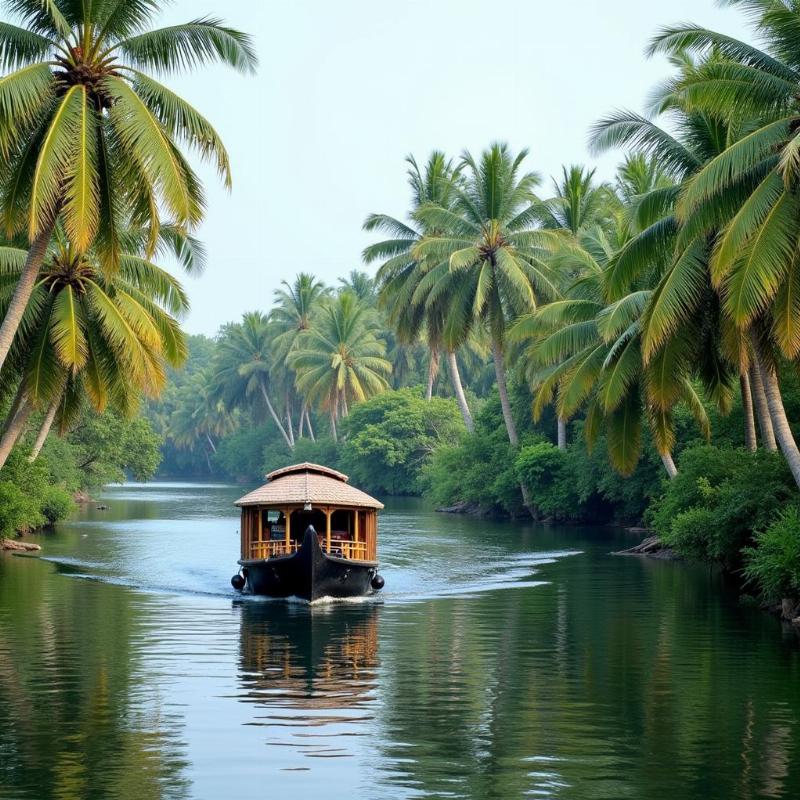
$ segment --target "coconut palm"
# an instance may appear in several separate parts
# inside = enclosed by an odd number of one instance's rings
[[[274,341],[276,361],[285,363],[299,335],[310,328],[312,313],[319,301],[329,290],[310,273],[299,273],[292,284],[282,280],[281,288],[274,292],[275,305],[270,314],[271,323],[276,333]],[[303,400],[301,407],[298,433],[301,437],[306,426],[310,436],[314,437],[307,400]],[[290,389],[294,381],[287,381],[287,385]]]
[[[768,0],[735,2],[751,14],[767,47],[766,51],[692,24],[663,29],[651,45],[651,52],[691,52],[700,56],[699,64],[674,85],[674,91],[690,109],[727,119],[742,133],[697,173],[683,191],[677,214],[686,227],[705,233],[703,220],[717,219],[718,232],[709,264],[711,281],[720,295],[725,313],[741,335],[749,337],[775,435],[796,481],[800,487],[800,452],[790,429],[780,393],[775,352],[793,360],[800,356],[800,308],[796,301],[800,270],[796,255],[799,236],[797,187],[800,176],[800,140],[797,133],[797,120],[800,115],[800,58],[796,47],[800,10],[795,4]]]
[[[37,279],[17,337],[2,374],[17,370],[21,375],[17,397],[0,445],[1,467],[35,408],[47,410],[33,450],[36,456],[58,414],[62,431],[78,409],[84,395],[96,411],[103,411],[109,403],[123,412],[134,413],[141,395],[155,397],[164,386],[166,365],[179,366],[186,357],[186,344],[177,318],[188,310],[188,300],[178,280],[134,250],[120,254],[118,271],[111,273],[101,267],[99,258],[93,250],[79,255],[59,227]],[[15,269],[6,270],[0,278],[0,313],[25,265],[26,252],[18,250]],[[139,238],[132,233],[123,237],[129,243]]]
[[[366,306],[352,293],[344,292],[336,298],[323,301],[314,326],[299,336],[295,347],[289,356],[289,364],[296,373],[297,388],[307,399],[329,414],[332,437],[337,440],[337,419],[347,415],[350,404],[367,399],[387,389],[392,366],[385,358],[385,345],[377,336]]]
[[[105,268],[116,268],[121,250],[119,231],[127,224],[149,226],[151,248],[157,240],[159,209],[164,209],[183,229],[195,225],[202,216],[204,202],[201,184],[179,147],[184,144],[215,164],[226,185],[231,184],[227,151],[209,122],[190,105],[147,73],[192,70],[210,61],[220,61],[240,71],[253,71],[256,60],[249,38],[211,18],[199,18],[183,25],[148,29],[161,4],[153,0],[104,0],[82,3],[64,0],[4,0],[3,6],[20,24],[0,24],[0,60],[5,74],[0,79],[0,213],[7,235],[24,231],[31,242],[26,261],[0,328],[0,368],[5,360],[35,284],[59,215],[68,241],[76,254],[83,254],[93,245]]]
[[[533,173],[519,173],[526,154],[524,150],[515,157],[504,144],[493,144],[477,161],[468,152],[463,155],[465,182],[452,187],[454,198],[450,208],[430,203],[420,207],[415,214],[428,232],[412,249],[412,257],[427,264],[426,273],[415,291],[427,297],[426,304],[430,306],[446,300],[448,328],[452,339],[457,333],[464,339],[470,330],[485,326],[490,334],[497,385],[509,440],[515,447],[519,441],[508,395],[505,362],[505,336],[508,323],[535,308],[539,300],[558,296],[558,281],[544,257],[542,242],[549,238],[531,229],[541,208],[534,191],[540,179]]]
[[[223,326],[218,343],[217,353],[213,367],[215,395],[229,411],[250,406],[262,401],[288,447],[293,448],[292,441],[283,424],[271,396],[273,372],[276,367],[273,333],[268,316],[260,312],[249,312],[244,314],[241,322]]]
[[[420,207],[432,204],[446,209],[451,207],[454,198],[453,185],[458,182],[460,172],[442,152],[434,150],[422,169],[412,155],[406,158],[408,181],[412,197],[409,225],[387,215],[371,214],[363,225],[366,231],[380,230],[393,238],[368,246],[362,254],[367,264],[377,260],[382,262],[377,275],[381,304],[388,311],[390,324],[403,344],[413,344],[422,336],[427,343],[430,354],[426,398],[431,399],[439,367],[440,351],[446,350],[451,383],[467,429],[471,431],[474,426],[461,381],[456,354],[463,342],[461,335],[452,335],[445,341],[446,306],[444,302],[430,302],[426,292],[418,289],[430,266],[413,256],[412,250],[425,234],[436,234],[436,229],[427,229],[414,215]]]
[[[584,432],[591,448],[602,426],[606,429],[609,459],[622,475],[631,475],[640,457],[642,421],[646,419],[669,478],[678,474],[672,456],[675,439],[673,406],[683,400],[693,412],[703,432],[708,435],[709,425],[705,410],[694,387],[678,341],[663,349],[658,357],[644,365],[641,352],[642,316],[652,295],[652,290],[632,290],[610,304],[605,300],[607,268],[622,242],[607,237],[601,228],[580,233],[567,249],[553,256],[559,269],[582,273],[559,299],[518,320],[510,334],[511,340],[529,343],[524,352],[527,376],[535,390],[534,417],[538,420],[545,406],[555,398],[557,413],[565,418],[586,410]]]
[[[179,391],[176,409],[169,418],[168,434],[178,449],[191,450],[200,445],[204,453],[209,472],[213,472],[211,457],[217,450],[217,440],[237,430],[237,415],[227,410],[214,392],[212,373],[210,369],[196,373]]]
[[[542,202],[540,214],[540,224],[547,229],[564,231],[574,242],[581,231],[607,221],[612,213],[611,205],[619,205],[618,199],[607,185],[594,183],[595,170],[572,164],[571,168],[563,167],[561,181],[553,180],[555,194]],[[557,414],[557,440],[559,449],[567,449],[567,421]],[[562,276],[566,286],[574,280],[575,276],[566,275]]]

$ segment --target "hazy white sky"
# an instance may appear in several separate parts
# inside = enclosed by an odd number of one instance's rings
[[[246,310],[268,308],[274,288],[300,271],[311,271],[329,283],[361,265],[360,252],[369,239],[360,226],[369,211],[403,216],[407,205],[404,156],[411,151],[421,160],[435,147],[457,156],[465,147],[476,152],[496,138],[530,150],[527,167],[549,177],[564,163],[589,162],[587,131],[596,119],[617,106],[641,110],[650,88],[667,73],[665,61],[644,59],[644,45],[660,25],[689,20],[753,40],[740,11],[717,8],[712,0],[672,0],[663,3],[638,0],[562,0],[556,3],[540,0],[292,0],[283,3],[242,0],[177,0],[164,17],[165,22],[184,21],[205,14],[217,15],[255,36],[260,65],[257,77],[243,77],[219,67],[170,81],[214,123],[230,151],[235,186],[228,196],[210,171],[203,170],[209,201],[207,219],[199,234],[209,247],[209,268],[202,278],[185,280],[193,303],[187,327],[190,332],[211,334]],[[599,172],[610,177],[619,156],[602,158]]]

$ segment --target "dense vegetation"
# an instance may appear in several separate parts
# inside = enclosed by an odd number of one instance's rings
[[[791,552],[800,478],[800,455],[791,421],[800,418],[796,372],[800,352],[799,59],[796,49],[800,10],[780,0],[730,0],[752,14],[767,50],[688,24],[661,30],[649,50],[669,55],[673,71],[654,91],[649,115],[620,110],[599,121],[590,135],[595,151],[623,150],[623,162],[610,182],[583,166],[566,166],[549,193],[522,153],[499,143],[456,159],[436,151],[423,163],[407,158],[410,205],[403,219],[371,213],[363,226],[377,238],[362,254],[376,274],[356,270],[332,288],[306,272],[282,283],[271,307],[252,310],[210,339],[184,336],[177,322],[188,305],[181,285],[155,262],[170,253],[187,271],[203,267],[203,248],[190,234],[203,213],[202,189],[178,145],[192,146],[229,180],[228,156],[210,124],[143,70],[168,71],[217,58],[242,72],[256,63],[247,38],[211,20],[146,33],[155,3],[137,3],[121,16],[106,2],[80,8],[63,0],[7,3],[25,25],[0,31],[6,77],[0,83],[0,141],[6,161],[0,173],[0,212],[8,237],[0,252],[0,364],[8,413],[0,445],[0,479],[19,487],[17,443],[35,465],[51,428],[74,444],[88,408],[131,416],[146,397],[146,418],[164,441],[164,472],[173,474],[222,475],[250,482],[286,460],[320,460],[342,468],[369,491],[426,494],[442,504],[576,521],[646,520],[667,544],[687,555],[741,570],[768,599],[800,582]],[[43,483],[70,483],[40,466]]]

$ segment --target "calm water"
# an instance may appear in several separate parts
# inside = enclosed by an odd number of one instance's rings
[[[625,542],[619,532],[522,526],[437,515],[416,502],[391,502],[382,517],[381,556],[387,587],[380,601],[317,607],[240,599],[228,588],[238,549],[235,488],[172,484],[109,489],[102,498],[111,510],[88,509],[43,541],[45,559],[0,556],[0,799],[288,798],[538,798],[600,799],[800,797],[800,653],[796,637],[763,613],[739,607],[706,569],[607,555]]]

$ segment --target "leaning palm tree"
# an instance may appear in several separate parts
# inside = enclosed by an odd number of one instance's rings
[[[184,144],[215,164],[227,186],[231,184],[227,151],[210,123],[190,105],[147,73],[191,70],[209,61],[220,61],[240,71],[253,71],[256,60],[249,38],[211,18],[199,18],[183,25],[148,29],[161,4],[153,0],[112,0],[78,3],[67,0],[3,0],[3,5],[19,25],[3,22],[0,26],[0,62],[5,73],[0,79],[0,217],[8,235],[24,231],[30,242],[26,263],[0,328],[0,368],[4,363],[30,297],[59,215],[71,247],[80,255],[93,245],[105,267],[116,268],[121,250],[119,232],[128,223],[149,226],[151,247],[157,241],[159,209],[165,209],[183,229],[195,226],[202,216],[204,201],[200,181],[179,148]]]
[[[244,314],[241,322],[228,324],[222,329],[213,366],[215,394],[229,411],[248,407],[262,400],[288,448],[293,449],[293,442],[282,422],[271,396],[273,374],[276,366],[273,342],[273,333],[268,316],[260,312],[249,312]]]
[[[390,324],[403,344],[412,345],[422,337],[427,344],[430,355],[427,382],[426,398],[431,399],[439,367],[440,351],[446,350],[451,381],[467,430],[473,430],[473,422],[461,381],[456,354],[462,343],[456,335],[446,342],[443,336],[446,312],[443,302],[428,304],[426,295],[417,291],[419,284],[427,273],[429,266],[412,255],[412,250],[424,235],[436,234],[436,229],[427,229],[414,216],[419,207],[431,204],[450,209],[454,198],[453,185],[459,181],[460,170],[441,151],[433,151],[422,169],[412,155],[405,159],[409,166],[407,173],[412,199],[410,225],[387,215],[371,214],[363,225],[365,230],[386,232],[391,238],[369,246],[363,252],[364,262],[382,261],[377,277],[382,307],[388,311]]]
[[[752,347],[758,380],[762,383],[775,437],[800,487],[800,452],[789,425],[780,392],[776,353],[793,360],[800,356],[800,309],[796,301],[800,270],[796,256],[800,234],[797,188],[800,183],[800,140],[797,135],[797,121],[800,110],[800,61],[797,48],[797,32],[800,28],[800,9],[797,4],[772,0],[730,0],[730,4],[741,5],[752,15],[766,50],[695,25],[682,25],[662,30],[651,45],[651,52],[700,54],[698,67],[685,73],[672,90],[693,111],[726,119],[741,133],[723,151],[702,167],[686,187],[678,206],[677,216],[687,229],[707,237],[712,219],[718,228],[709,265],[710,279],[720,296],[726,316]]]
[[[321,409],[329,413],[332,437],[337,440],[337,421],[342,416],[346,416],[350,405],[364,400],[387,389],[392,367],[385,357],[385,344],[377,337],[366,308],[355,295],[345,291],[337,298],[328,300],[322,305],[315,325],[298,338],[295,349],[289,354],[289,364],[296,373],[298,390]]]
[[[466,176],[464,185],[453,185],[454,198],[451,209],[430,203],[419,208],[415,214],[427,230],[436,232],[426,235],[412,250],[412,256],[427,265],[426,273],[415,290],[431,306],[446,298],[447,318],[451,338],[460,332],[462,339],[474,328],[486,326],[490,334],[498,390],[509,440],[514,447],[520,442],[508,395],[504,352],[506,330],[509,322],[533,310],[541,299],[550,299],[558,295],[558,282],[544,256],[542,244],[554,235],[532,230],[540,208],[534,190],[540,179],[533,173],[519,174],[527,152],[523,150],[515,158],[504,144],[494,144],[477,160],[465,152],[463,159]]]
[[[58,414],[62,430],[85,397],[96,411],[102,412],[108,404],[126,413],[134,413],[141,395],[156,397],[166,382],[166,366],[178,367],[186,357],[186,343],[177,319],[188,310],[188,298],[176,279],[134,249],[120,253],[118,270],[112,274],[100,267],[100,259],[92,250],[79,255],[59,227],[37,279],[17,337],[0,376],[14,370],[21,374],[16,400],[0,444],[1,467],[36,408],[45,410],[44,421],[33,449],[36,456]],[[0,312],[11,287],[25,267],[25,251],[17,251],[16,268],[0,276]],[[131,231],[122,238],[133,243],[138,237]]]
[[[584,429],[588,444],[592,446],[602,426],[606,429],[609,460],[622,475],[631,474],[640,458],[642,422],[647,421],[662,462],[670,478],[678,474],[671,454],[675,443],[673,407],[684,401],[693,412],[704,434],[708,435],[709,425],[705,410],[692,382],[689,364],[683,356],[683,343],[676,340],[655,359],[644,365],[641,352],[642,316],[652,295],[651,289],[635,289],[610,303],[605,300],[607,269],[619,247],[626,230],[620,227],[615,238],[608,238],[602,230],[584,231],[566,250],[555,256],[561,267],[579,275],[561,298],[518,320],[510,334],[510,339],[525,343],[522,360],[534,391],[534,418],[538,419],[546,405],[555,399],[557,414],[568,418],[582,410],[587,414]]]

